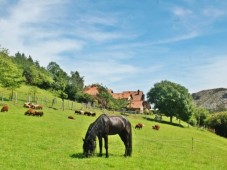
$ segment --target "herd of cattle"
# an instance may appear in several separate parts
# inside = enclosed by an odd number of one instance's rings
[[[143,129],[141,128],[145,125],[141,123],[139,123],[135,125],[135,129]],[[155,125],[151,127],[153,128],[151,129],[158,130],[160,129],[160,125]]]
[[[22,105],[26,108],[30,108],[24,113],[24,115],[31,116],[36,116],[40,117],[44,115],[44,112],[43,111],[39,111],[43,109],[43,106],[41,105],[30,103],[24,103],[24,105]],[[75,110],[75,114],[82,115],[92,116],[96,116],[96,113],[94,112],[85,111],[81,110]],[[1,110],[1,112],[8,112],[9,108],[8,105],[4,105]],[[135,125],[135,129],[142,129],[144,125],[145,124],[139,123]],[[151,129],[158,130],[160,129],[160,125],[155,125],[151,127],[153,128]],[[74,117],[72,116],[68,116],[69,119],[74,119]]]
[[[24,103],[24,107],[26,108],[30,108],[24,113],[24,115],[31,116],[36,116],[40,117],[43,116],[44,112],[43,114],[43,111],[36,111],[38,110],[42,110],[43,108],[43,106],[42,105],[30,103],[28,102],[29,103]]]
[[[76,110],[75,113],[81,115],[94,116],[96,116],[96,113],[94,112],[86,111],[80,110]]]
[[[75,110],[75,114],[81,115],[94,116],[92,117],[96,116],[96,113],[94,112],[85,111],[81,110]],[[75,119],[74,116],[70,116],[72,115],[68,116],[68,119]]]

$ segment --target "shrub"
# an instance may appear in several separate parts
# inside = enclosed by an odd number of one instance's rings
[[[197,120],[195,116],[193,114],[190,118],[188,123],[192,126],[196,126],[197,124]]]
[[[215,114],[213,114],[209,119],[208,117],[207,123],[206,121],[208,127],[214,129],[215,129],[215,133],[222,136],[227,137],[227,112],[220,112]]]

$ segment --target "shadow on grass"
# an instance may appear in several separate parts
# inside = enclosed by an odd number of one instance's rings
[[[166,124],[178,127],[184,128],[184,126],[180,124],[176,123],[173,123],[166,121],[163,120],[159,121],[154,120],[156,119],[144,117],[143,118],[149,121],[151,121],[159,123]]]
[[[89,157],[85,157],[82,153],[76,153],[69,156],[72,158],[83,159],[87,159],[97,157],[102,158],[100,157],[107,158],[104,153],[101,157],[99,154],[94,154],[94,155]],[[110,154],[109,152],[109,157],[124,157],[124,155],[120,155]]]
[[[69,156],[72,158],[82,159],[86,158],[82,153],[76,153]]]

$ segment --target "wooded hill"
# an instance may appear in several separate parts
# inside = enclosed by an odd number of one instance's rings
[[[197,105],[197,106],[205,108],[212,112],[221,111],[223,111],[227,109],[227,88],[214,88],[216,89],[203,90],[196,93],[193,93],[192,96],[194,100]]]

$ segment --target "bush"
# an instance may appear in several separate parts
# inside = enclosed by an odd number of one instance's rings
[[[208,110],[207,110],[204,108],[196,108],[194,112],[194,116],[193,116],[196,120],[197,125],[200,126],[204,126],[205,125],[205,121],[207,118],[209,114]]]
[[[188,123],[192,126],[196,126],[197,124],[197,120],[195,116],[193,116],[195,115],[191,116]]]
[[[152,115],[154,113],[152,111],[146,108],[145,110],[144,108],[144,114],[147,115]]]
[[[214,114],[209,118],[208,117],[207,123],[206,121],[208,127],[214,129],[215,129],[215,133],[221,136],[226,137],[227,137],[227,112],[221,112]]]

